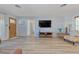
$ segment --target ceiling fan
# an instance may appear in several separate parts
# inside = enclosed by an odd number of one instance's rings
[[[15,7],[20,8],[22,8],[20,5],[16,4]]]
[[[69,4],[61,4],[60,7],[64,7],[68,5]]]

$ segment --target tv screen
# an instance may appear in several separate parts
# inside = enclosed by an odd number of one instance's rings
[[[42,27],[51,27],[51,20],[40,20],[39,22],[39,26]]]

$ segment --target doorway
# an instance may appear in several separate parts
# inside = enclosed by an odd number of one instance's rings
[[[11,17],[9,19],[9,38],[17,37],[16,36],[16,19]]]
[[[30,20],[30,36],[33,37],[35,36],[34,31],[35,33],[35,20]]]
[[[33,19],[29,19],[27,23],[28,23],[27,26],[27,36],[34,37],[35,35],[35,20]]]

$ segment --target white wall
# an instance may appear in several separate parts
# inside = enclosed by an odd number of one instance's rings
[[[27,36],[27,24],[28,24],[26,16],[18,16],[16,17],[17,23],[16,22],[17,28],[17,36]]]
[[[65,23],[67,24],[71,24],[70,33],[71,37],[72,36],[78,35],[79,37],[79,34],[76,30],[75,25],[75,21],[74,17],[79,16],[79,13],[74,13],[74,14],[66,16],[65,19]]]
[[[9,26],[8,28],[9,24],[9,20],[8,15],[6,15],[0,14],[1,17],[2,15],[2,23],[0,20],[0,36],[1,40],[7,40],[9,37],[9,35],[8,32],[9,34],[8,30]]]
[[[62,32],[64,32],[64,26],[65,21],[64,17],[36,17],[36,30],[35,34],[36,32],[36,37],[40,36],[39,35],[39,31],[40,31],[44,32],[42,31],[47,32],[52,32],[54,37],[55,36],[57,35],[55,34],[59,32],[58,29],[61,28],[63,29]],[[39,22],[38,24],[39,20],[51,20],[52,22],[51,26],[52,24],[51,28],[39,28],[39,24],[38,26]]]
[[[53,22],[53,26],[52,24],[53,28],[53,32],[58,33],[60,31],[57,29],[62,28],[62,32],[64,32],[64,24],[65,20],[64,17],[54,17]]]
[[[39,30],[42,31],[48,31],[53,32],[53,36],[54,34],[55,36],[58,31],[58,28],[62,28],[64,33],[65,28],[64,30],[65,26],[66,26],[70,24],[72,25],[71,30],[71,34],[72,34],[76,33],[72,30],[76,30],[73,28],[75,28],[74,23],[74,19],[72,18],[79,15],[79,14],[73,14],[75,15],[71,15],[59,17],[35,17],[32,19],[29,18],[25,16],[24,18],[24,16],[20,16],[16,17],[17,25],[17,36],[29,36],[31,34],[30,31],[30,21],[28,20],[35,20],[35,26],[34,30],[35,28],[34,32],[36,37],[40,36],[39,35]],[[8,29],[9,25],[9,16],[7,15],[3,15],[1,13],[1,16],[3,16],[3,22],[4,23],[0,24],[0,38],[2,38],[2,40],[7,40],[9,37],[9,27]],[[52,28],[39,28],[38,23],[39,25],[38,21],[41,20],[49,20],[47,19],[52,20]]]
[[[4,30],[5,32],[4,27],[4,16],[2,15],[0,15],[0,39],[4,39]]]
[[[30,16],[31,17],[25,16],[18,16],[16,17],[17,21],[17,36],[31,36],[32,32],[36,33],[35,32],[35,22],[36,22],[34,17]],[[31,26],[32,26],[32,27],[31,28]]]
[[[24,16],[17,16],[16,18],[17,22],[16,20],[17,24],[16,22],[17,28],[16,27],[17,30],[17,36],[27,36],[27,18]]]
[[[30,20],[28,18],[27,23],[27,36],[30,36]]]
[[[59,32],[59,30],[57,29],[62,28],[62,32],[65,32],[65,27],[69,25],[73,26],[71,28],[71,34],[73,29],[74,30],[75,25],[74,27],[73,23],[74,25],[73,17],[77,15],[79,15],[79,14],[75,14],[73,15],[64,16],[58,17],[35,17],[30,19],[29,17],[18,17],[17,20],[18,20],[17,23],[17,36],[30,36],[31,35],[31,31],[29,30],[31,30],[30,25],[30,20],[35,20],[35,31],[34,32],[36,37],[38,37],[39,33],[39,31],[46,31],[53,32],[53,35],[57,35],[55,34]],[[52,20],[52,28],[39,28],[39,26],[38,23],[39,25],[38,21],[41,20],[49,20],[47,19]],[[30,17],[31,17],[31,16],[30,15]],[[22,23],[19,23],[20,22]],[[23,22],[24,22],[24,23],[23,24]],[[73,33],[74,33],[74,32],[73,31]]]
[[[53,34],[53,36],[57,36],[57,33],[60,31],[57,29],[61,28],[63,33],[64,31],[64,24],[65,20],[64,17],[53,17],[52,21],[53,20],[52,28],[53,32],[52,30]]]
[[[4,17],[4,40],[10,39],[9,38],[9,17],[10,16],[6,15]]]

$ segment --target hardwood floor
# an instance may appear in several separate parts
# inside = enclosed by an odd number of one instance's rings
[[[77,45],[76,47],[76,45],[74,46],[70,43],[66,42],[62,39],[58,38],[41,38],[27,37],[16,37],[18,38],[7,40],[8,41],[3,41],[1,45],[0,46],[0,53],[3,54],[12,54],[13,53],[15,48],[22,48],[24,54],[68,54],[71,53],[69,54],[73,53],[71,54],[75,53],[79,53],[79,46]]]

